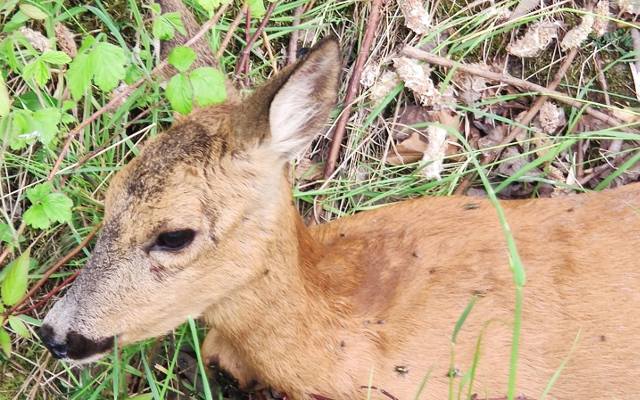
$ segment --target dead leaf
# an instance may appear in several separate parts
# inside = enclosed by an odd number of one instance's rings
[[[455,84],[460,88],[459,97],[465,104],[470,105],[476,102],[482,98],[488,82],[486,79],[475,75],[469,74],[459,71],[457,71],[454,80]],[[471,65],[485,70],[489,69],[488,65],[477,63]]]
[[[428,163],[423,168],[421,172],[428,179],[435,179],[440,180],[443,167],[444,157],[449,146],[447,139],[449,135],[449,130],[453,130],[458,131],[459,127],[459,119],[457,114],[442,110],[437,113],[437,120],[440,126],[432,125],[427,128],[428,144],[421,161]]]
[[[424,107],[416,105],[409,105],[404,108],[399,115],[397,121],[393,126],[392,136],[396,140],[400,142],[405,140],[415,132],[422,132],[424,137],[426,138],[426,128],[416,128],[412,126],[417,124],[434,121],[428,109]]]
[[[393,165],[402,165],[416,162],[422,159],[424,152],[428,146],[427,139],[419,132],[413,132],[408,138],[398,143],[393,149],[393,154],[387,157],[387,163]]]
[[[581,23],[566,33],[561,43],[561,49],[564,51],[579,47],[587,38],[592,31],[595,20],[594,16],[590,14],[583,15]]]
[[[398,4],[405,18],[405,26],[417,34],[421,35],[427,32],[431,24],[431,17],[427,11],[425,6],[422,0],[397,0]]]
[[[385,71],[376,81],[372,87],[370,93],[370,97],[374,104],[378,103],[388,95],[401,81],[397,73],[393,71]]]
[[[422,105],[433,105],[435,99],[439,97],[439,93],[430,77],[431,69],[428,65],[419,63],[418,61],[405,57],[394,58],[394,64],[397,73],[407,87],[413,91],[419,99]]]
[[[547,101],[542,106],[539,113],[538,118],[540,125],[544,132],[551,134],[555,132],[559,128],[566,124],[566,120],[564,110],[551,102]]]
[[[539,55],[541,51],[545,50],[553,40],[558,37],[558,29],[561,25],[557,22],[553,21],[540,21],[530,26],[522,37],[515,42],[507,46],[507,51],[511,54],[516,56],[525,58],[530,57],[535,57]]]

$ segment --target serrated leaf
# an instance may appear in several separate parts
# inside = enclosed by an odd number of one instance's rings
[[[30,123],[30,130],[37,133],[38,140],[46,146],[49,146],[55,138],[59,130],[58,126],[61,120],[61,112],[56,108],[48,107],[39,110],[33,113]]]
[[[126,57],[123,49],[117,46],[105,42],[101,42],[96,44],[94,48],[91,52],[91,56],[94,70],[94,82],[103,92],[108,92],[114,89],[125,76],[125,69]]]
[[[30,251],[29,249],[14,260],[6,267],[8,270],[2,283],[1,290],[1,297],[4,304],[11,306],[15,305],[24,295],[27,289],[28,280],[29,260]]]
[[[1,224],[0,225],[0,243],[4,242],[5,243],[12,243],[13,241],[12,229],[11,228],[8,224],[4,223],[3,223]]]
[[[204,9],[210,13],[218,8],[223,2],[222,0],[197,0],[198,4]]]
[[[192,71],[189,77],[193,91],[193,99],[198,106],[203,106],[222,103],[227,97],[225,85],[225,77],[220,71],[211,67],[201,67]]]
[[[19,318],[15,316],[10,316],[9,315],[8,320],[9,325],[16,334],[21,337],[26,338],[30,338],[31,336],[30,332],[26,326],[26,324]]]
[[[48,195],[52,192],[52,186],[50,182],[46,182],[41,184],[36,185],[31,188],[27,189],[26,196],[32,204],[34,204],[43,201],[46,197]]]
[[[152,3],[149,7],[152,11],[152,12],[156,14],[160,14],[161,12],[161,8],[160,4],[156,3]]]
[[[182,20],[181,16],[179,12],[171,12],[169,13],[163,14],[163,15],[166,19],[173,27],[176,31],[178,31],[181,35],[185,35],[188,33],[187,32],[182,21]]]
[[[11,99],[9,96],[8,90],[3,77],[0,73],[0,117],[3,117],[9,114],[11,103]]]
[[[70,221],[72,216],[71,210],[73,206],[72,200],[62,193],[51,193],[43,203],[45,213],[50,220],[61,223]]]
[[[66,74],[67,83],[72,96],[76,100],[80,99],[88,87],[90,87],[91,79],[93,76],[95,67],[93,63],[93,59],[86,53],[79,53],[71,63]]]
[[[171,79],[167,85],[165,91],[167,97],[173,109],[178,112],[185,115],[190,113],[192,109],[192,103],[193,91],[188,78],[182,74],[177,74],[171,78]]]
[[[185,72],[192,64],[196,58],[196,54],[194,50],[188,47],[183,46],[180,46],[173,48],[168,57],[168,62],[181,72]]]
[[[52,221],[59,222],[67,222],[71,220],[73,203],[67,196],[61,193],[51,193],[52,189],[50,183],[44,183],[27,190],[27,197],[32,204],[23,216],[24,222],[33,227],[39,229],[46,229],[50,226]]]
[[[42,205],[38,204],[37,205],[33,205],[23,214],[23,218],[24,222],[33,228],[38,229],[46,229],[50,227],[50,222],[46,214]]]
[[[47,83],[50,78],[50,74],[49,67],[39,58],[38,58],[26,65],[23,71],[23,77],[26,81],[33,80],[41,87]]]
[[[19,10],[31,19],[41,20],[46,19],[49,15],[45,11],[38,7],[31,4],[23,3],[19,5]]]
[[[152,28],[152,32],[154,37],[160,40],[169,40],[173,38],[175,34],[175,29],[163,16],[159,15],[154,18]]]
[[[264,16],[266,12],[266,8],[265,8],[263,0],[247,0],[247,4],[250,14],[252,18],[260,18]]]
[[[11,355],[11,339],[8,333],[4,328],[0,327],[0,348],[8,359]]]
[[[51,64],[57,65],[61,65],[69,63],[71,59],[65,52],[61,51],[52,51],[50,50],[45,52],[39,57],[44,61]]]
[[[35,141],[35,136],[31,138],[26,138],[23,134],[28,131],[31,117],[31,112],[27,110],[18,110],[13,113],[13,116],[9,134],[9,144],[12,150],[19,150],[25,147],[29,143]]]

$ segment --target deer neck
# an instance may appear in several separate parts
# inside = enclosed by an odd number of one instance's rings
[[[248,285],[206,311],[205,318],[216,332],[224,337],[226,342],[234,344],[235,350],[250,358],[250,363],[258,368],[262,363],[266,367],[276,356],[282,360],[290,359],[292,354],[304,355],[306,350],[291,351],[302,346],[308,346],[309,341],[325,346],[339,345],[339,340],[335,338],[335,326],[344,326],[345,305],[330,294],[330,277],[316,268],[324,252],[321,244],[315,241],[294,206],[287,189],[287,197],[280,202],[278,217],[273,222],[273,226],[264,226],[266,242],[254,246],[262,249],[260,257],[254,260],[261,264],[258,270],[262,272]],[[308,365],[314,365],[307,359],[299,361]],[[290,360],[292,365],[299,360]],[[317,362],[326,363],[326,359]],[[305,341],[299,340],[304,335]]]

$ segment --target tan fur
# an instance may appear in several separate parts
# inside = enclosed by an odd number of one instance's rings
[[[299,132],[285,138],[286,143],[309,142],[326,118],[336,94],[339,61],[335,42],[325,40],[299,65],[284,72],[243,104],[219,106],[200,110],[146,146],[145,150],[112,180],[106,204],[105,228],[89,263],[72,288],[44,320],[59,334],[73,330],[95,340],[115,335],[124,344],[165,333],[188,317],[203,315],[211,329],[203,345],[203,354],[234,374],[244,386],[256,381],[287,393],[290,399],[365,399],[370,380],[373,399],[414,399],[422,380],[428,376],[421,399],[445,399],[448,395],[452,330],[473,295],[480,297],[459,334],[453,366],[463,374],[469,370],[478,338],[482,335],[481,354],[472,393],[493,398],[506,395],[514,295],[514,288],[505,242],[494,208],[484,199],[460,197],[423,198],[388,206],[307,229],[293,205],[285,172],[286,159],[298,149],[283,149],[271,140],[278,127],[269,125],[270,104],[283,87],[313,88],[312,92],[294,94],[297,101],[312,103],[318,113],[304,120]],[[633,399],[640,393],[640,267],[640,228],[639,203],[640,185],[636,184],[614,190],[556,198],[502,202],[527,271],[517,392],[537,399],[576,341],[575,349],[550,395],[557,399]],[[148,250],[160,232],[191,228],[198,232],[192,244],[177,253]],[[456,391],[462,378],[454,377]]]

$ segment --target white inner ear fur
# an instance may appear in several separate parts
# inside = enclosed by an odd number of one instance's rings
[[[313,74],[305,73],[306,65],[297,70],[275,96],[270,106],[269,117],[273,150],[292,157],[301,151],[311,140],[316,133],[307,129],[309,122],[321,111],[322,107],[312,95],[314,83],[321,76],[320,72],[323,68],[318,68]]]

